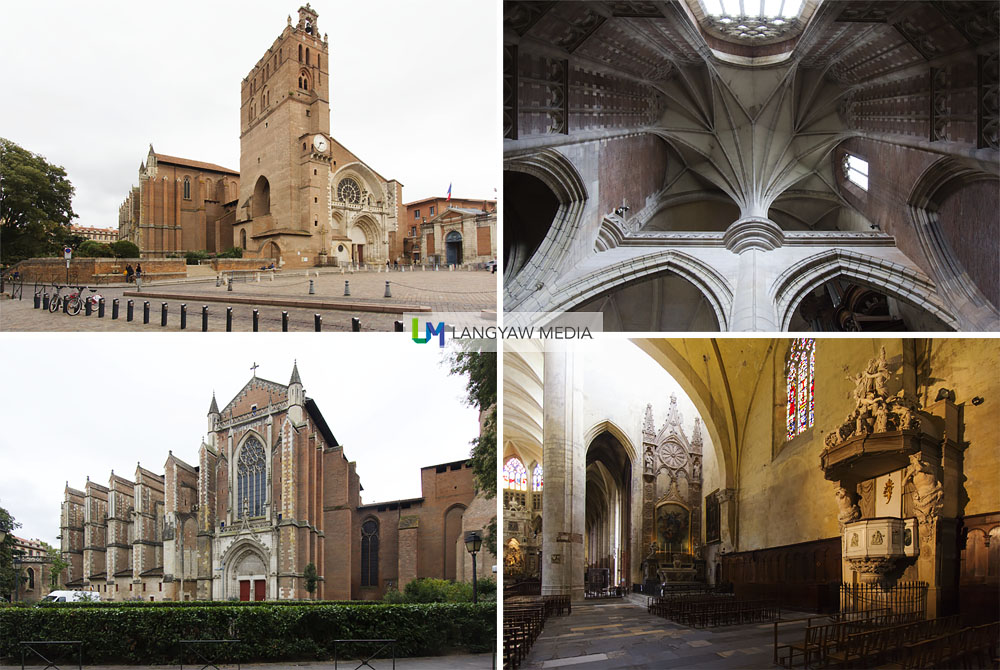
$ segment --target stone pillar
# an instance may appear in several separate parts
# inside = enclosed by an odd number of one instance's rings
[[[543,489],[543,543],[542,594],[570,595],[572,600],[582,600],[584,596],[585,466],[585,446],[581,443],[579,421],[575,408],[584,377],[576,364],[574,351],[565,348],[561,350],[547,349],[544,353],[543,411],[543,461],[545,468],[546,485]]]
[[[739,254],[739,263],[734,293],[730,324],[730,331],[780,331],[774,304],[767,292],[770,283],[770,274],[766,269],[768,265],[766,259],[767,253],[759,249],[749,249]]]
[[[398,531],[398,581],[397,589],[402,592],[407,584],[417,578],[418,550],[418,538],[419,518],[414,515],[404,517],[400,520]]]
[[[719,490],[718,497],[720,508],[719,512],[720,518],[720,548],[730,553],[736,550],[736,535],[735,531],[736,515],[736,489],[727,488]]]

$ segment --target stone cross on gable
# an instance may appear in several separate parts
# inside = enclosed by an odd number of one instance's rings
[[[256,376],[256,369],[260,366],[254,362],[254,363],[251,367],[254,379]]]

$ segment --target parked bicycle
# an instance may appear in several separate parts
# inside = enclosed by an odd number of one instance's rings
[[[49,304],[49,311],[54,313],[63,308],[64,302],[66,312],[72,315],[76,315],[81,312],[87,299],[83,293],[86,286],[70,286],[54,284],[53,285],[57,292],[51,297]],[[71,292],[65,296],[60,293],[65,288],[75,288],[76,292]],[[97,289],[89,289],[92,294]]]

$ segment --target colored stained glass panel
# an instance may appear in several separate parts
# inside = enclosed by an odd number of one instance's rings
[[[503,473],[503,484],[504,488],[521,491],[528,491],[528,477],[526,468],[518,458],[515,457],[510,459],[504,464]]]

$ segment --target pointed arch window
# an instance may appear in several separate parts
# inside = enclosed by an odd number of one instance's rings
[[[528,478],[527,471],[522,462],[516,457],[512,457],[504,464],[503,473],[503,488],[519,491],[527,491],[528,487]]]
[[[533,469],[532,476],[532,491],[537,492],[541,492],[543,487],[543,472],[541,464],[537,464]]]
[[[299,62],[302,62],[303,58],[303,47],[300,43],[300,45],[298,45],[298,58]]]
[[[361,530],[361,586],[378,586],[379,527],[378,521],[371,518],[362,523]]]
[[[813,426],[815,407],[815,338],[798,338],[793,341],[786,361],[786,416],[787,440],[792,438]]]
[[[266,460],[264,447],[256,437],[251,436],[246,441],[241,449],[237,464],[237,498],[235,502],[237,506],[237,518],[263,516],[265,503],[267,498],[266,483]]]
[[[191,199],[191,188],[190,179],[185,176],[183,184],[183,195],[184,199]]]

